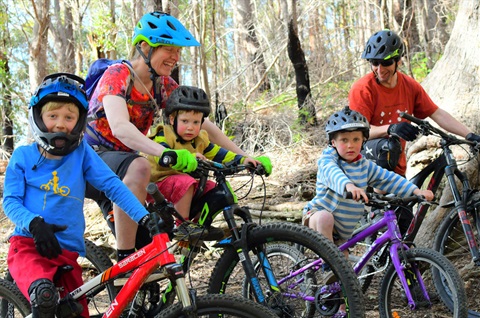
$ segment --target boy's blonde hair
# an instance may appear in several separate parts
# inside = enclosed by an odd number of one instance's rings
[[[49,101],[42,106],[41,111],[41,115],[48,111],[52,111],[60,108],[64,106],[67,106],[68,110],[77,114],[79,114],[79,109],[76,104],[72,103],[68,103],[56,101]]]

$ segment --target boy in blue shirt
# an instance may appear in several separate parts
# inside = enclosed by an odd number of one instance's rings
[[[62,275],[60,283],[66,290],[62,291],[62,297],[82,284],[82,270],[77,261],[77,257],[85,255],[84,237],[85,225],[83,210],[86,182],[105,192],[113,201],[124,209],[133,220],[150,228],[151,224],[148,212],[138,200],[83,139],[87,118],[88,101],[82,87],[84,81],[75,75],[64,73],[48,75],[39,86],[31,99],[29,107],[29,122],[35,142],[30,145],[18,147],[13,153],[8,165],[5,176],[3,206],[5,214],[16,226],[9,240],[10,246],[7,261],[10,272],[19,289],[31,303],[33,318],[54,318],[59,296],[52,280],[59,266],[71,265],[73,270]],[[89,317],[86,298],[72,305],[76,314],[85,317]]]

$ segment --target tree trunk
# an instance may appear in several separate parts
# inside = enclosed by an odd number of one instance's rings
[[[479,22],[480,8],[476,1],[462,0],[459,5],[456,21],[449,41],[446,46],[444,55],[436,64],[434,68],[422,84],[434,102],[473,129],[473,131],[479,132],[479,117],[478,113],[480,106],[480,76],[479,72],[480,62],[476,52],[480,41]],[[435,231],[445,211],[438,208],[428,214],[417,236],[416,242],[431,242]],[[478,163],[473,159],[469,164],[461,168],[466,171],[473,186],[477,185],[478,180],[472,178],[478,176]],[[442,194],[441,202],[447,202],[451,191],[446,187]]]
[[[315,106],[312,99],[311,94],[310,80],[307,63],[305,57],[298,35],[296,20],[297,16],[295,8],[295,0],[293,0],[290,6],[290,16],[288,26],[288,55],[293,65],[295,71],[297,102],[299,110],[299,120],[302,125],[308,124],[315,127],[318,123],[316,116]]]
[[[47,49],[48,43],[47,39],[50,20],[49,10],[50,2],[49,0],[34,1],[32,0],[31,3],[33,9],[35,22],[34,21],[33,36],[29,49],[29,73],[31,89],[32,91],[40,84],[42,80],[47,74]]]
[[[249,69],[249,73],[253,81],[255,87],[259,87],[260,93],[271,88],[267,77],[264,75],[267,69],[264,58],[256,32],[252,9],[252,5],[251,0],[236,0],[236,8],[238,16],[238,20],[244,32],[243,38],[246,44],[246,51],[248,55]],[[261,85],[255,84],[256,83],[261,83]]]

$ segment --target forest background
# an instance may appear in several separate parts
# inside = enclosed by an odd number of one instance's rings
[[[316,169],[315,161],[325,144],[323,122],[331,113],[347,104],[348,91],[352,83],[370,71],[370,65],[360,57],[367,40],[374,32],[387,28],[396,31],[404,40],[406,50],[402,71],[422,83],[433,100],[475,131],[480,133],[478,116],[480,93],[480,60],[477,53],[480,49],[479,0],[244,0],[142,1],[112,0],[108,1],[90,0],[0,0],[0,113],[2,124],[0,136],[0,156],[5,165],[14,147],[28,141],[27,106],[33,90],[45,76],[53,72],[69,72],[85,77],[90,63],[99,58],[128,58],[132,48],[131,41],[134,25],[143,14],[155,9],[171,13],[184,23],[202,45],[197,48],[185,48],[175,76],[181,84],[199,86],[205,89],[211,98],[214,111],[212,118],[231,137],[250,154],[268,154],[273,159],[274,171],[270,182],[282,186],[284,192],[294,191],[292,200],[305,200],[313,195]],[[478,182],[478,161],[473,178]]]

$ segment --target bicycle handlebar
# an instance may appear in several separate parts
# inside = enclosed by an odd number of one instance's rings
[[[474,148],[480,147],[480,145],[476,142],[458,138],[450,134],[449,134],[444,131],[433,126],[428,121],[417,118],[411,115],[404,112],[400,112],[400,117],[404,118],[418,125],[423,135],[428,135],[432,132],[439,135],[442,139],[446,141],[450,144],[465,144],[469,145]]]
[[[256,167],[251,164],[239,164],[232,162],[224,164],[219,163],[206,159],[201,159],[197,158],[198,166],[196,171],[200,172],[205,171],[205,172],[210,171],[216,171],[220,172],[224,175],[231,175],[237,173],[241,171],[246,170],[253,172],[258,175],[265,175],[266,173],[264,168],[260,163]]]
[[[165,201],[165,197],[163,195],[158,189],[158,188],[155,183],[149,183],[146,189],[147,191],[152,197],[157,204],[161,203]]]
[[[232,162],[224,164],[218,163],[212,160],[204,159],[197,158],[198,165],[196,170],[193,172],[221,171],[225,175],[231,175],[244,170],[254,171],[253,172],[258,175],[265,175],[266,172],[263,166],[259,163],[256,167],[251,164],[239,164]],[[165,155],[162,159],[163,165],[168,166],[175,163],[175,159],[171,156]]]
[[[366,192],[369,202],[365,203],[362,197],[362,202],[369,206],[385,207],[389,205],[405,205],[414,202],[421,203],[428,202],[424,196],[412,195],[413,196],[403,197],[397,196],[390,194],[386,195],[377,193]],[[346,199],[352,199],[352,193],[347,191],[346,191],[343,196]]]

